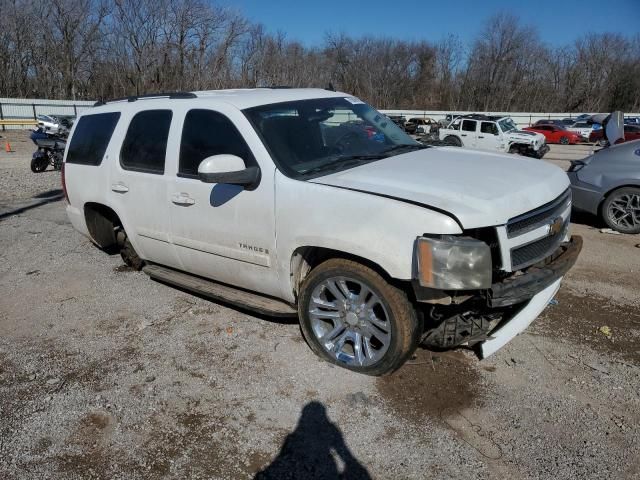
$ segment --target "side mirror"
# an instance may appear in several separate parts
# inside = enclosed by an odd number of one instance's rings
[[[260,177],[260,169],[257,167],[246,167],[244,160],[237,156],[226,154],[221,154],[209,157],[205,159],[199,164],[198,171],[198,175],[200,180],[205,183],[216,183],[240,185],[246,187],[255,187],[259,181]]]

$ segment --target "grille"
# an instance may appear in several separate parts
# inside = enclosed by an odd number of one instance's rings
[[[567,189],[566,191],[553,201],[538,208],[510,220],[507,224],[507,234],[508,238],[518,236],[535,229],[545,224],[551,223],[564,212],[571,202],[571,190]]]
[[[532,242],[523,246],[517,247],[511,250],[511,254],[512,270],[517,270],[533,264],[549,256],[557,248],[564,238],[566,234],[569,224],[568,219],[563,225],[559,232],[554,235],[550,235],[538,240]]]

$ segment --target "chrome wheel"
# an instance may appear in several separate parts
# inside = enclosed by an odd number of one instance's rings
[[[373,292],[371,288],[362,282],[348,277],[331,277],[318,284],[312,292],[308,307],[308,314],[313,334],[326,352],[335,359],[351,366],[370,366],[382,359],[389,347],[391,340],[391,326],[389,314],[379,296]]]
[[[623,231],[635,230],[640,227],[640,194],[629,193],[625,193],[614,198],[609,202],[607,210],[607,215],[611,223],[618,227]]]

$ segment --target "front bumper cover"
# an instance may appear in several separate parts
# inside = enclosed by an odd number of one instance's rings
[[[541,263],[531,266],[522,275],[515,275],[492,285],[487,294],[487,302],[489,307],[493,308],[513,305],[527,301],[554,283],[560,278],[574,265],[581,250],[583,242],[581,236],[572,236],[569,241],[563,243],[545,263]]]

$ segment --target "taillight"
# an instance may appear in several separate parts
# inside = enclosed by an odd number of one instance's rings
[[[62,163],[61,174],[61,180],[62,188],[65,199],[68,203],[70,203],[67,191],[65,179],[65,163]]]

